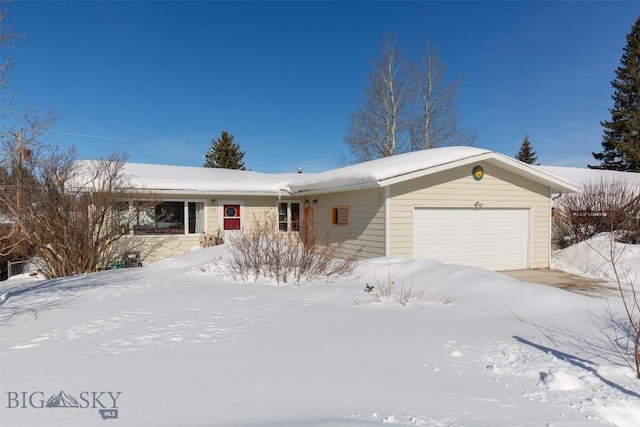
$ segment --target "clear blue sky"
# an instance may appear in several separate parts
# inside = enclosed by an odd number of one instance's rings
[[[385,33],[396,33],[399,45],[410,57],[418,55],[426,40],[440,48],[449,78],[463,77],[457,100],[460,123],[478,131],[477,146],[514,156],[527,132],[542,163],[548,165],[583,166],[593,162],[591,151],[599,151],[602,131],[599,121],[609,118],[614,70],[619,64],[626,36],[640,13],[639,1],[449,2],[143,2],[15,1],[5,6],[14,29],[27,34],[11,52],[3,48],[2,55],[10,54],[15,64],[10,83],[19,91],[18,97],[44,108],[52,101],[60,117],[47,143],[78,146],[81,157],[97,158],[119,148],[134,162],[200,166],[212,139],[227,129],[246,152],[246,167],[265,172],[321,171],[335,167],[341,153],[349,153],[343,139],[349,123],[348,116],[362,101],[366,80]]]

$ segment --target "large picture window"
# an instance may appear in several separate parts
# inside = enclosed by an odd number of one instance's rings
[[[204,232],[204,202],[170,201],[165,201],[158,203],[154,203],[142,201],[133,202],[125,211],[125,203],[118,203],[114,208],[117,223],[123,232],[128,228],[135,235],[179,235],[200,233]]]

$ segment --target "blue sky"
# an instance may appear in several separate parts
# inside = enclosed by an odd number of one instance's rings
[[[477,146],[514,156],[527,132],[542,165],[584,166],[593,162],[591,151],[599,151],[602,132],[599,122],[609,118],[614,70],[619,65],[626,34],[640,14],[639,1],[488,2],[261,2],[17,1],[5,5],[13,29],[27,34],[14,49],[1,51],[15,62],[10,82],[21,98],[43,108],[52,102],[60,118],[45,142],[64,146],[75,144],[82,157],[98,158],[116,149],[127,152],[132,162],[201,166],[212,139],[227,129],[244,150],[246,167],[263,172],[294,172],[298,166],[311,173],[336,167],[341,153],[349,154],[343,139],[349,123],[348,115],[360,104],[372,63],[385,33],[396,33],[399,46],[410,58],[419,55],[426,40],[439,47],[449,78],[463,77],[457,100],[460,124],[478,131]]]

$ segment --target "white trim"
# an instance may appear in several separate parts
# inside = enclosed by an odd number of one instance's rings
[[[303,217],[304,201],[299,199],[284,199],[279,198],[277,202],[275,207],[276,213],[276,221],[275,228],[278,233],[300,233],[302,226]],[[280,231],[280,215],[279,208],[281,203],[286,204],[287,208],[287,218],[286,222],[288,231]],[[292,213],[291,204],[295,204],[293,203],[298,204],[298,230],[290,230],[292,222]]]
[[[297,193],[295,189],[290,195],[298,197],[327,194],[365,189],[378,188],[382,186],[375,179],[370,181],[360,182],[356,182],[351,184],[347,184],[340,186],[331,186],[326,188],[315,190],[302,190]]]
[[[549,224],[548,233],[549,233],[547,241],[548,249],[547,253],[548,257],[547,265],[551,269],[551,255],[552,251],[553,229],[553,194],[554,194],[552,189],[549,189],[548,209],[547,207]]]
[[[527,269],[532,269],[533,251],[534,234],[533,227],[533,215],[534,207],[528,207],[528,234],[527,257]]]
[[[384,189],[384,204],[385,224],[384,228],[385,250],[385,257],[390,257],[390,204],[391,206],[390,199],[390,186],[385,186]]]
[[[208,232],[207,217],[207,199],[185,199],[185,218],[188,218],[185,222],[185,235],[197,235]],[[188,232],[189,224],[188,219],[189,221],[188,214],[189,214],[188,207],[188,203],[203,203],[203,217],[202,219],[203,223],[202,232],[198,232],[190,233]],[[196,211],[196,222],[197,220],[197,209]],[[194,228],[197,230],[197,226]]]

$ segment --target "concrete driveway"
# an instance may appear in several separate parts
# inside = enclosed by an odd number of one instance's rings
[[[612,284],[601,280],[583,277],[557,270],[549,269],[534,269],[532,270],[519,270],[501,271],[500,273],[521,281],[542,284],[556,287],[570,291],[576,292],[592,296],[601,296],[604,294],[609,294],[618,290]]]

